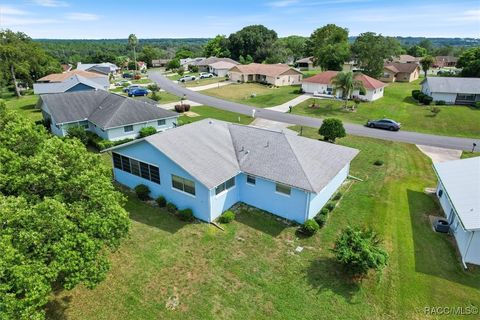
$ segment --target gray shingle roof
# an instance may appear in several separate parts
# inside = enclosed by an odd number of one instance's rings
[[[358,150],[315,140],[258,128],[227,123],[216,120],[207,119],[158,134],[147,137],[146,141],[151,144],[183,168],[208,188],[214,188],[240,172],[254,175],[316,193],[320,192],[342,168],[350,162],[357,154]]]
[[[434,164],[435,171],[444,186],[449,197],[465,229],[470,230],[476,230],[480,229],[480,157],[456,160],[439,163]]]
[[[177,113],[157,107],[152,104],[101,90],[87,91],[64,93],[41,95],[41,99],[46,106],[46,108],[55,121],[60,124],[84,120],[88,120],[100,127],[100,128],[105,129],[137,123],[178,116]]]
[[[61,82],[34,83],[34,94],[61,93],[65,92],[70,89],[79,84],[83,84],[92,88],[93,91],[95,89],[104,90],[104,88],[100,83],[96,81],[92,81],[91,79],[75,74],[75,75]]]
[[[237,65],[240,63],[232,59],[228,58],[209,57],[198,61],[195,61],[191,63],[192,65],[201,66],[205,66],[209,65],[213,63],[220,62],[220,61],[227,62]]]
[[[450,77],[427,77],[423,82],[427,82],[431,92],[452,93],[478,94],[480,94],[480,78],[472,78]]]

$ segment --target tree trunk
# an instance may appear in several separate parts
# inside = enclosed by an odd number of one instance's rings
[[[16,77],[15,76],[15,70],[13,64],[11,64],[10,69],[12,79],[17,97],[19,97],[21,96]]]
[[[133,48],[134,52],[134,56],[135,68],[135,72],[137,72],[137,65],[136,56],[136,52],[135,45]]]

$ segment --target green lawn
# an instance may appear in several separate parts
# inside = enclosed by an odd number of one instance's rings
[[[252,106],[263,108],[266,107],[271,107],[282,104],[291,100],[300,95],[299,90],[301,86],[286,86],[275,88],[270,88],[269,86],[256,83],[244,83],[240,84],[232,84],[218,88],[201,91],[205,94],[223,99],[245,104]],[[252,93],[257,96],[252,97]]]
[[[365,180],[352,184],[330,216],[326,227],[312,238],[303,239],[295,237],[295,227],[285,225],[273,217],[257,211],[241,212],[233,223],[225,225],[225,232],[205,223],[186,224],[162,210],[141,202],[129,193],[126,208],[130,213],[133,223],[130,237],[124,241],[120,249],[111,255],[112,268],[106,280],[92,291],[83,287],[57,293],[49,305],[48,318],[56,319],[423,319],[425,306],[480,306],[480,271],[463,271],[450,238],[446,235],[433,232],[428,220],[428,215],[440,215],[439,207],[434,198],[423,193],[424,187],[433,187],[436,183],[430,160],[413,145],[349,136],[338,143],[360,149],[360,153],[351,165],[351,174]],[[381,234],[390,256],[389,267],[358,284],[349,280],[335,261],[330,250],[339,231],[348,224],[371,226]],[[304,128],[303,134],[318,139],[315,129]],[[179,301],[176,310],[169,310],[166,306],[173,301]],[[292,253],[298,245],[306,248],[299,254]],[[386,163],[380,167],[372,165],[378,158]]]
[[[321,72],[323,72],[319,69],[316,69],[312,70],[308,70],[302,71],[303,75],[304,80],[305,79],[315,75]]]
[[[5,99],[7,107],[8,108],[16,111],[20,114],[29,118],[34,121],[41,120],[42,118],[42,114],[40,110],[35,108],[38,98],[36,95],[31,95],[27,96],[23,96],[19,98],[12,97]]]
[[[206,85],[210,84],[215,83],[221,82],[226,80],[226,77],[211,77],[213,78],[209,78],[199,79],[200,80],[186,82],[185,85],[187,87],[194,87]]]
[[[479,157],[480,156],[480,152],[475,152],[463,151],[461,157],[463,159],[475,157]]]
[[[173,75],[167,75],[167,78],[173,81],[175,81],[186,75],[198,76],[200,74],[198,73],[194,73],[186,72],[182,75],[175,74]]]
[[[293,113],[315,117],[327,118],[328,117],[336,117],[348,122],[363,124],[369,119],[387,118],[391,118],[401,123],[404,130],[434,134],[451,136],[468,137],[480,137],[480,109],[466,106],[440,106],[441,111],[437,116],[433,116],[429,106],[418,105],[411,96],[411,91],[420,88],[419,84],[420,80],[410,83],[396,83],[390,84],[385,89],[384,97],[373,102],[369,102],[361,103],[357,111],[353,112],[344,110],[342,101],[314,99],[320,104],[320,108],[313,108],[309,107],[312,103],[312,99],[306,101],[294,107]]]
[[[131,80],[132,84],[148,84],[154,82],[150,79],[148,78],[143,78],[136,80]]]
[[[192,116],[182,115],[179,119],[182,124],[185,124],[201,120],[207,118],[211,118],[225,121],[234,123],[249,124],[252,122],[253,118],[249,116],[244,115],[228,111],[217,109],[213,107],[207,106],[195,106],[190,109],[190,114],[194,113],[199,116]],[[238,121],[240,117],[240,122]]]

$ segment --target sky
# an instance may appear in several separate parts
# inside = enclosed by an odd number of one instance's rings
[[[127,38],[132,32],[140,38],[211,38],[218,34],[228,35],[250,24],[262,24],[276,31],[280,37],[291,35],[309,36],[315,29],[330,23],[349,29],[349,35],[354,36],[366,31],[370,31],[390,36],[461,37],[480,38],[480,0],[393,0],[389,1],[375,0],[196,0],[137,0],[133,1],[87,0],[82,1],[66,0],[0,0],[0,29],[6,28],[24,32],[33,38],[85,39]]]

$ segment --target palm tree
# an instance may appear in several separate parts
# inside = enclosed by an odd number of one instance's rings
[[[135,71],[137,71],[136,51],[136,47],[138,44],[138,40],[135,34],[130,34],[128,38],[128,43],[129,47],[133,48],[134,57],[135,67]]]
[[[424,57],[420,60],[420,63],[425,74],[425,77],[427,77],[427,73],[430,68],[431,68],[434,62],[434,60],[432,56],[428,55]]]
[[[351,70],[346,72],[340,72],[332,79],[332,83],[336,88],[340,88],[342,91],[342,98],[345,99],[345,107],[347,107],[347,102],[354,90],[365,90],[362,82],[356,79],[357,74],[354,74]]]

